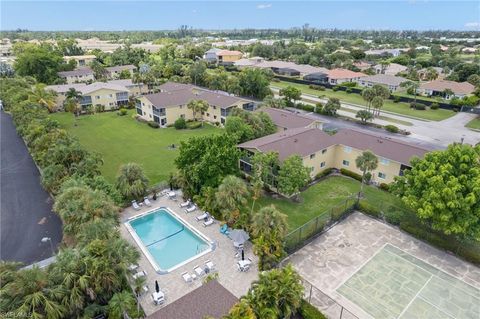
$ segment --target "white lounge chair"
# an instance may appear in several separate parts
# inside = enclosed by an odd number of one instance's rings
[[[141,208],[135,200],[134,200],[130,203],[132,203],[132,207],[136,210],[140,210]]]
[[[191,283],[193,282],[193,278],[192,277],[188,272],[185,272],[181,274],[181,275],[183,279],[186,283]]]
[[[206,268],[210,271],[208,272],[214,272],[216,269],[215,264],[209,260],[208,259],[205,263]]]
[[[134,280],[138,278],[146,276],[148,274],[144,271],[140,271],[136,273],[131,277],[134,279]]]
[[[137,270],[139,267],[139,265],[137,264],[132,264],[128,266],[128,270],[132,272]]]
[[[191,206],[185,209],[185,212],[188,213],[189,213],[194,211],[198,208],[194,205]]]
[[[193,269],[197,276],[200,277],[205,274],[205,273],[204,269],[200,267],[197,264]]]
[[[174,191],[170,191],[167,193],[167,197],[170,199],[176,199],[176,193]]]
[[[210,226],[210,225],[214,224],[214,220],[213,218],[209,218],[206,222],[203,222],[203,226],[206,227]]]
[[[186,201],[181,203],[178,205],[182,208],[189,207],[191,205],[191,201],[189,200]]]
[[[209,213],[207,212],[204,213],[204,214],[197,216],[196,215],[196,220],[199,221],[204,220],[204,219],[209,217]]]
[[[151,202],[149,201],[148,197],[144,197],[144,203],[145,205],[150,207],[151,206],[152,206]]]

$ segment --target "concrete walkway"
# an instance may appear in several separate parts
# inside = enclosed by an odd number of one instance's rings
[[[473,145],[480,142],[480,132],[472,131],[464,126],[477,116],[475,114],[462,112],[442,121],[431,121],[418,119],[391,113],[381,112],[382,115],[392,119],[409,122],[411,126],[401,124],[377,118],[373,120],[373,123],[384,125],[392,124],[400,128],[411,132],[410,137],[419,140],[439,146],[445,147],[454,142],[461,142],[468,143]],[[310,94],[302,94],[302,99],[306,99],[310,101],[326,103],[327,99],[322,99]],[[356,111],[364,109],[366,107],[349,103],[341,102],[341,106]],[[355,118],[355,113],[339,110],[338,114],[346,117]],[[276,93],[278,93],[278,88],[271,88]]]

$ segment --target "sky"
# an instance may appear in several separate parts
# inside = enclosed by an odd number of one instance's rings
[[[480,1],[403,0],[363,1],[358,0],[352,1],[268,1],[264,2],[250,1],[118,1],[44,1],[0,0],[0,30],[24,29],[48,31],[69,30],[85,31],[104,30],[157,30],[176,29],[181,25],[186,25],[201,29],[282,28],[299,27],[308,22],[312,27],[321,28],[356,29],[429,30],[435,29],[468,30],[480,30]]]

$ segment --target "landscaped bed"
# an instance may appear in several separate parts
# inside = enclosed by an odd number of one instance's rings
[[[467,123],[466,127],[469,128],[477,130],[480,130],[480,116],[478,116],[478,117],[474,119]]]
[[[381,111],[386,111],[410,117],[414,117],[422,119],[437,121],[443,120],[452,116],[456,113],[449,110],[441,109],[433,110],[429,109],[425,110],[415,110],[410,108],[409,104],[401,102],[397,103],[390,100],[385,101]],[[342,101],[348,103],[357,104],[364,107],[365,102],[360,94],[352,93],[347,93],[343,91],[334,91],[330,89],[326,89],[322,91],[313,89],[307,85],[283,81],[278,82],[272,82],[272,86],[282,88],[289,86],[297,87],[299,89],[304,93],[318,96],[323,95],[327,98],[334,97],[338,98]]]
[[[123,164],[130,162],[136,162],[142,166],[152,185],[161,181],[166,181],[174,170],[174,160],[177,155],[180,142],[191,137],[218,133],[220,129],[206,123],[203,128],[182,130],[177,130],[173,128],[167,128],[155,129],[150,127],[145,123],[139,122],[132,118],[133,111],[129,111],[126,116],[120,116],[115,112],[108,112],[91,115],[80,116],[77,121],[77,126],[74,126],[74,116],[70,113],[58,113],[52,114],[52,118],[58,120],[65,129],[78,138],[80,142],[86,149],[100,153],[103,160],[102,173],[110,182],[114,182],[119,168]],[[170,147],[174,144],[175,148]]]

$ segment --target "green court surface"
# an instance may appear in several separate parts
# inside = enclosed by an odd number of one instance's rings
[[[478,319],[480,315],[480,290],[446,273],[391,245],[387,244],[359,270],[337,289],[339,293],[361,308],[375,318],[399,318],[404,319],[417,318],[421,319],[428,318],[453,318],[460,319],[467,318]]]

